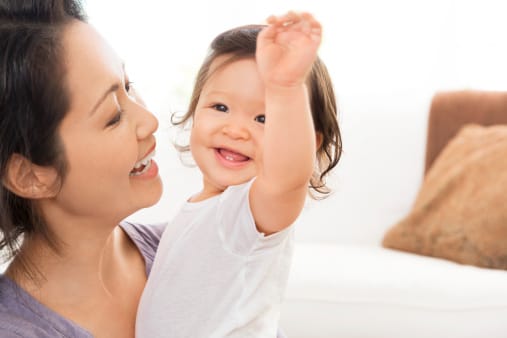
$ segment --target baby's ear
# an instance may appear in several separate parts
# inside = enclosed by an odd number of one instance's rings
[[[19,154],[13,154],[8,162],[5,175],[2,184],[13,193],[21,197],[29,199],[37,199],[54,197],[58,191],[55,187],[58,178],[58,173],[53,167],[47,166],[39,166],[34,164],[23,156]]]

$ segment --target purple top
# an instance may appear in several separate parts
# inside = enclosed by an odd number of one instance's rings
[[[0,337],[5,338],[54,338],[58,337],[77,338],[92,338],[93,336],[89,332],[67,319],[61,316],[40,303],[17,285],[9,278],[0,273]],[[151,226],[126,222],[119,224],[135,244],[145,260],[146,274],[149,275],[161,235],[166,225],[165,223]]]
[[[83,328],[56,313],[40,303],[16,284],[9,278],[0,273],[0,338],[94,338],[91,334]],[[120,225],[135,244],[145,260],[146,272],[147,276],[149,275],[162,233],[167,224],[163,223],[152,226],[127,222],[122,222]],[[279,329],[277,336],[279,338],[286,338],[283,332]]]

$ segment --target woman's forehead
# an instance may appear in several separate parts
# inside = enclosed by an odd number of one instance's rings
[[[66,80],[71,100],[71,106],[89,105],[100,96],[102,92],[113,84],[123,79],[124,75],[123,65],[122,61],[111,47],[105,40],[91,25],[78,21],[74,21],[69,24],[64,33],[63,43],[66,72]]]

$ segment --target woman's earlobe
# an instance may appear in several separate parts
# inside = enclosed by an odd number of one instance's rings
[[[54,168],[47,166],[39,166],[34,164],[23,156],[19,154],[13,154],[9,160],[3,182],[2,183],[5,187],[13,193],[21,197],[32,199],[48,198],[56,196],[57,191],[55,187],[58,178],[58,173]]]
[[[322,146],[323,142],[323,134],[320,132],[316,132],[316,146],[317,150],[320,150]]]

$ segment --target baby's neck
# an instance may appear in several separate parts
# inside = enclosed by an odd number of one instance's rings
[[[203,190],[189,198],[188,202],[193,203],[195,203],[203,201],[216,196],[220,195],[223,191],[209,191]]]

